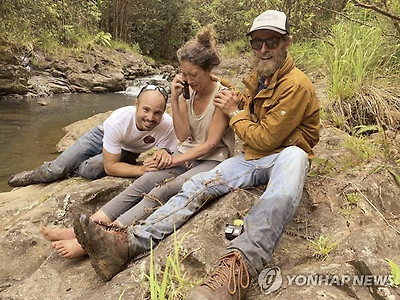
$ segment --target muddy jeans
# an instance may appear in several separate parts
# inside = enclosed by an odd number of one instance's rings
[[[81,137],[72,145],[64,151],[54,160],[49,162],[45,162],[42,166],[36,169],[35,180],[42,183],[55,181],[66,177],[75,171],[81,177],[89,179],[97,179],[105,176],[106,174],[104,170],[103,163],[102,149],[103,147],[103,127],[100,125],[92,129]],[[137,154],[123,150],[121,154],[121,161],[133,164],[136,162]]]
[[[265,191],[248,213],[244,220],[244,233],[232,241],[227,248],[227,252],[236,251],[240,252],[252,277],[256,278],[258,273],[262,271],[265,264],[271,260],[272,254],[277,246],[286,225],[291,219],[299,204],[309,166],[307,154],[300,148],[292,146],[285,149],[278,154],[274,154],[258,159],[245,161],[243,153],[224,161],[211,171],[196,175],[184,184],[180,193],[173,197],[163,206],[147,218],[144,224],[128,227],[128,237],[131,253],[140,253],[150,249],[150,238],[156,243],[174,231],[174,225],[177,229],[182,225],[207,202],[240,187],[244,188],[269,183]]]
[[[199,161],[193,161],[187,164],[171,168],[153,172],[147,172],[137,179],[126,189],[122,193],[115,197],[100,209],[108,217],[113,221],[116,220],[125,226],[133,224],[140,220],[144,220],[157,208],[163,204],[169,199],[180,191],[182,185],[194,175],[202,172],[209,171],[219,164],[219,161],[207,160],[201,160]]]

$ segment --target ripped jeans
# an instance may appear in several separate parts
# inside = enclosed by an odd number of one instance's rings
[[[249,187],[268,183],[267,188],[245,217],[244,222],[244,232],[238,237],[231,241],[226,252],[238,251],[244,260],[252,277],[255,278],[263,269],[266,263],[270,261],[273,253],[277,246],[286,225],[290,221],[300,202],[305,181],[309,166],[308,156],[303,150],[295,146],[290,146],[279,153],[253,160],[245,160],[243,153],[222,162],[212,170],[204,173],[197,174],[184,184],[180,193],[173,197],[163,206],[147,218],[143,225],[128,226],[128,239],[131,253],[140,253],[150,250],[150,239],[157,243],[173,232],[175,227],[179,228],[206,203],[235,189]]]

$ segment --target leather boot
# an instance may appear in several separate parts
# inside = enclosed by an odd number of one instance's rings
[[[185,300],[242,300],[249,287],[251,279],[244,262],[241,258],[239,252],[231,252],[220,258],[213,272],[203,283],[189,291],[189,292]]]
[[[125,230],[125,233],[120,232],[117,234],[113,234],[109,231],[102,230],[102,227],[96,224],[85,215],[81,215],[74,218],[74,225],[73,223],[74,232],[78,241],[89,256],[91,260],[92,265],[99,277],[106,281],[110,280],[112,277],[126,268],[131,258]]]
[[[8,184],[13,187],[20,187],[30,185],[36,183],[38,183],[36,176],[36,170],[32,170],[30,171],[24,171],[11,176],[9,180],[8,179]]]

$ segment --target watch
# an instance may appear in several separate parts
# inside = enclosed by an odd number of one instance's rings
[[[235,116],[243,111],[244,110],[237,110],[233,112],[229,115],[229,119],[231,119]]]

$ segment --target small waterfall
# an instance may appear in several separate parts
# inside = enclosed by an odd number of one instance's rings
[[[166,88],[168,92],[170,89],[170,83],[165,79],[163,75],[158,74],[156,75],[152,75],[152,76],[136,78],[135,80],[131,81],[125,91],[116,92],[122,94],[123,94],[131,96],[137,96],[142,88],[143,87],[147,84],[152,84],[161,86],[165,88]]]

